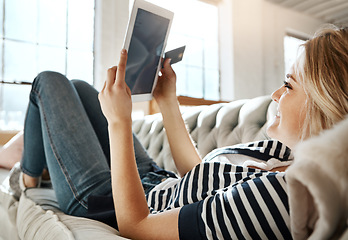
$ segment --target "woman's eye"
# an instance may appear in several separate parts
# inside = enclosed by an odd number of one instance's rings
[[[289,82],[284,81],[284,86],[285,88],[292,89],[291,84],[290,86]]]

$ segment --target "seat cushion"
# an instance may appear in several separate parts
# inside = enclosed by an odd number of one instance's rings
[[[1,178],[0,192],[0,239],[9,239],[14,240],[19,239],[17,232],[16,223],[17,210],[18,206],[18,202],[13,196],[10,190],[9,185],[9,170],[0,169],[0,180]]]
[[[126,239],[117,235],[119,235],[117,230],[108,226],[100,222],[85,218],[67,215],[56,208],[57,204],[55,198],[54,191],[51,189],[28,189],[21,195],[20,202],[19,200],[17,223],[18,233],[21,239],[84,239],[88,240],[89,239],[93,240],[98,239]],[[30,198],[36,199],[40,204],[40,206]]]
[[[19,200],[14,197],[9,184],[9,172],[6,171],[7,175],[0,186],[0,239],[12,239],[10,240],[24,239],[89,239],[93,240],[98,239],[126,239],[118,235],[118,231],[101,222],[85,218],[67,215],[60,211],[57,202],[54,191],[51,189],[36,188],[28,189],[22,194]]]

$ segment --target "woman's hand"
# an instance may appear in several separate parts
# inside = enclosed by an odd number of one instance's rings
[[[125,77],[127,58],[127,52],[124,48],[121,52],[120,59],[118,66],[115,66],[108,69],[107,74],[107,79],[104,84],[102,91],[100,92],[98,96],[101,106],[103,113],[107,119],[109,124],[120,123],[127,121],[131,121],[132,104],[131,97],[131,92],[125,81]]]
[[[159,105],[163,102],[173,101],[177,102],[176,93],[176,75],[172,68],[170,64],[170,59],[165,59],[163,66],[161,70],[161,76],[159,76],[158,80],[157,85],[154,91],[154,97]]]

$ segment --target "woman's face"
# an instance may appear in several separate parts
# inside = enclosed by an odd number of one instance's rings
[[[274,118],[272,124],[268,127],[267,131],[268,135],[272,138],[277,139],[289,147],[292,148],[299,142],[302,134],[302,127],[304,122],[305,114],[305,103],[307,98],[304,90],[302,86],[299,81],[298,76],[295,76],[293,69],[293,67],[289,74],[287,74],[287,78],[284,82],[284,85],[279,88],[279,89],[272,93],[272,99],[278,103],[277,114]]]

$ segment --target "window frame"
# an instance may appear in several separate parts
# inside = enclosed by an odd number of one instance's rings
[[[93,15],[88,15],[92,17],[88,19],[93,21],[93,25],[90,28],[92,34],[90,40],[92,44],[91,48],[80,48],[70,45],[68,41],[69,37],[68,33],[71,22],[69,12],[73,8],[77,8],[71,4],[70,6],[68,1],[62,2],[64,6],[62,13],[63,18],[65,18],[65,30],[66,34],[61,46],[55,45],[51,45],[47,42],[40,42],[39,35],[40,28],[36,29],[35,41],[31,41],[24,39],[15,39],[10,36],[6,35],[6,28],[5,23],[8,12],[5,0],[0,0],[0,6],[2,14],[1,23],[1,47],[0,55],[1,60],[0,73],[0,111],[5,113],[5,115],[14,110],[22,112],[23,118],[24,116],[22,107],[19,108],[22,110],[17,110],[17,107],[13,110],[5,108],[4,104],[6,96],[5,92],[8,85],[15,85],[19,87],[23,90],[25,86],[32,84],[33,79],[28,76],[28,79],[8,78],[5,75],[6,66],[5,51],[7,42],[13,42],[31,44],[35,49],[35,56],[32,57],[36,60],[36,64],[39,64],[39,55],[40,47],[50,47],[59,49],[64,57],[64,62],[60,62],[64,69],[61,73],[66,75],[69,74],[69,54],[80,51],[84,54],[85,53],[91,54],[92,58],[92,62],[88,62],[92,65],[91,74],[88,82],[95,84],[95,33],[96,1],[94,0],[88,3],[93,4]],[[15,131],[18,129],[9,129],[7,116],[4,118],[6,126],[0,126],[0,131]],[[34,18],[37,27],[40,20],[40,16],[38,13]],[[35,2],[37,10],[41,7],[40,4],[41,2],[37,0]],[[35,71],[37,73],[41,71],[39,66],[37,65]],[[23,119],[21,119],[21,124],[23,123]]]

